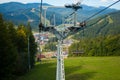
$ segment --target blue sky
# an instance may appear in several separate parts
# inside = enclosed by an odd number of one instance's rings
[[[72,3],[76,3],[78,1],[82,1],[82,4],[86,4],[86,5],[98,7],[101,6],[107,6],[111,4],[116,1],[118,0],[43,0],[44,3],[48,3],[56,6],[63,6],[68,3],[71,4]],[[40,0],[18,0],[20,1],[16,0],[0,0],[0,3],[10,2],[13,1],[11,2],[16,2],[29,3],[33,3],[40,2]],[[118,3],[111,8],[115,8],[120,10],[120,2]]]

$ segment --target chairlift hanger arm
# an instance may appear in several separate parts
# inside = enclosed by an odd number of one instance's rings
[[[80,6],[80,2],[75,3],[77,4],[69,4],[67,5],[66,3],[65,7],[67,8],[71,8],[75,10],[76,12],[77,10],[83,8]]]

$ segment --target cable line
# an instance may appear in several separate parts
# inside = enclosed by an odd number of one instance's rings
[[[91,16],[85,20],[84,19],[85,22],[89,20],[93,17],[99,14],[107,9],[112,6],[119,2],[120,0],[117,1],[113,3],[107,7],[96,13]]]

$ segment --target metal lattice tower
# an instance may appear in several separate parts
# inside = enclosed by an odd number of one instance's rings
[[[78,3],[75,5],[68,5],[64,7],[69,8],[73,8],[74,9],[74,13],[71,14],[74,14],[74,26],[68,27],[67,26],[67,30],[65,29],[62,31],[58,31],[55,27],[55,14],[53,17],[54,21],[54,25],[50,26],[46,26],[46,20],[45,18],[44,25],[43,25],[41,20],[43,19],[39,18],[41,19],[40,21],[39,28],[39,33],[41,31],[50,32],[56,36],[58,40],[57,51],[57,61],[56,76],[56,80],[65,80],[65,76],[64,63],[63,49],[62,46],[63,39],[64,39],[70,35],[72,33],[76,32],[83,29],[81,29],[82,26],[81,25],[77,27],[76,28],[76,24],[77,20],[76,21],[77,15],[76,17],[77,13],[76,11],[81,8],[78,4]],[[40,9],[41,13],[40,11],[40,16],[41,18],[42,12],[42,0],[41,1],[41,5]],[[44,17],[46,18],[46,10],[48,7],[45,9],[45,13]]]
[[[63,49],[62,46],[62,40],[58,40],[57,51],[57,65],[56,76],[56,80],[65,80],[65,76],[64,65],[64,61],[62,49]]]

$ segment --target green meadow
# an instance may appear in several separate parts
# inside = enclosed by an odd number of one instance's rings
[[[74,57],[76,58],[71,58],[65,59],[65,74],[66,80],[120,80],[120,57]],[[50,60],[43,60],[42,63],[36,63],[36,64],[35,68],[31,70],[26,74],[25,75],[18,78],[17,80],[56,80],[56,59],[52,59]]]

